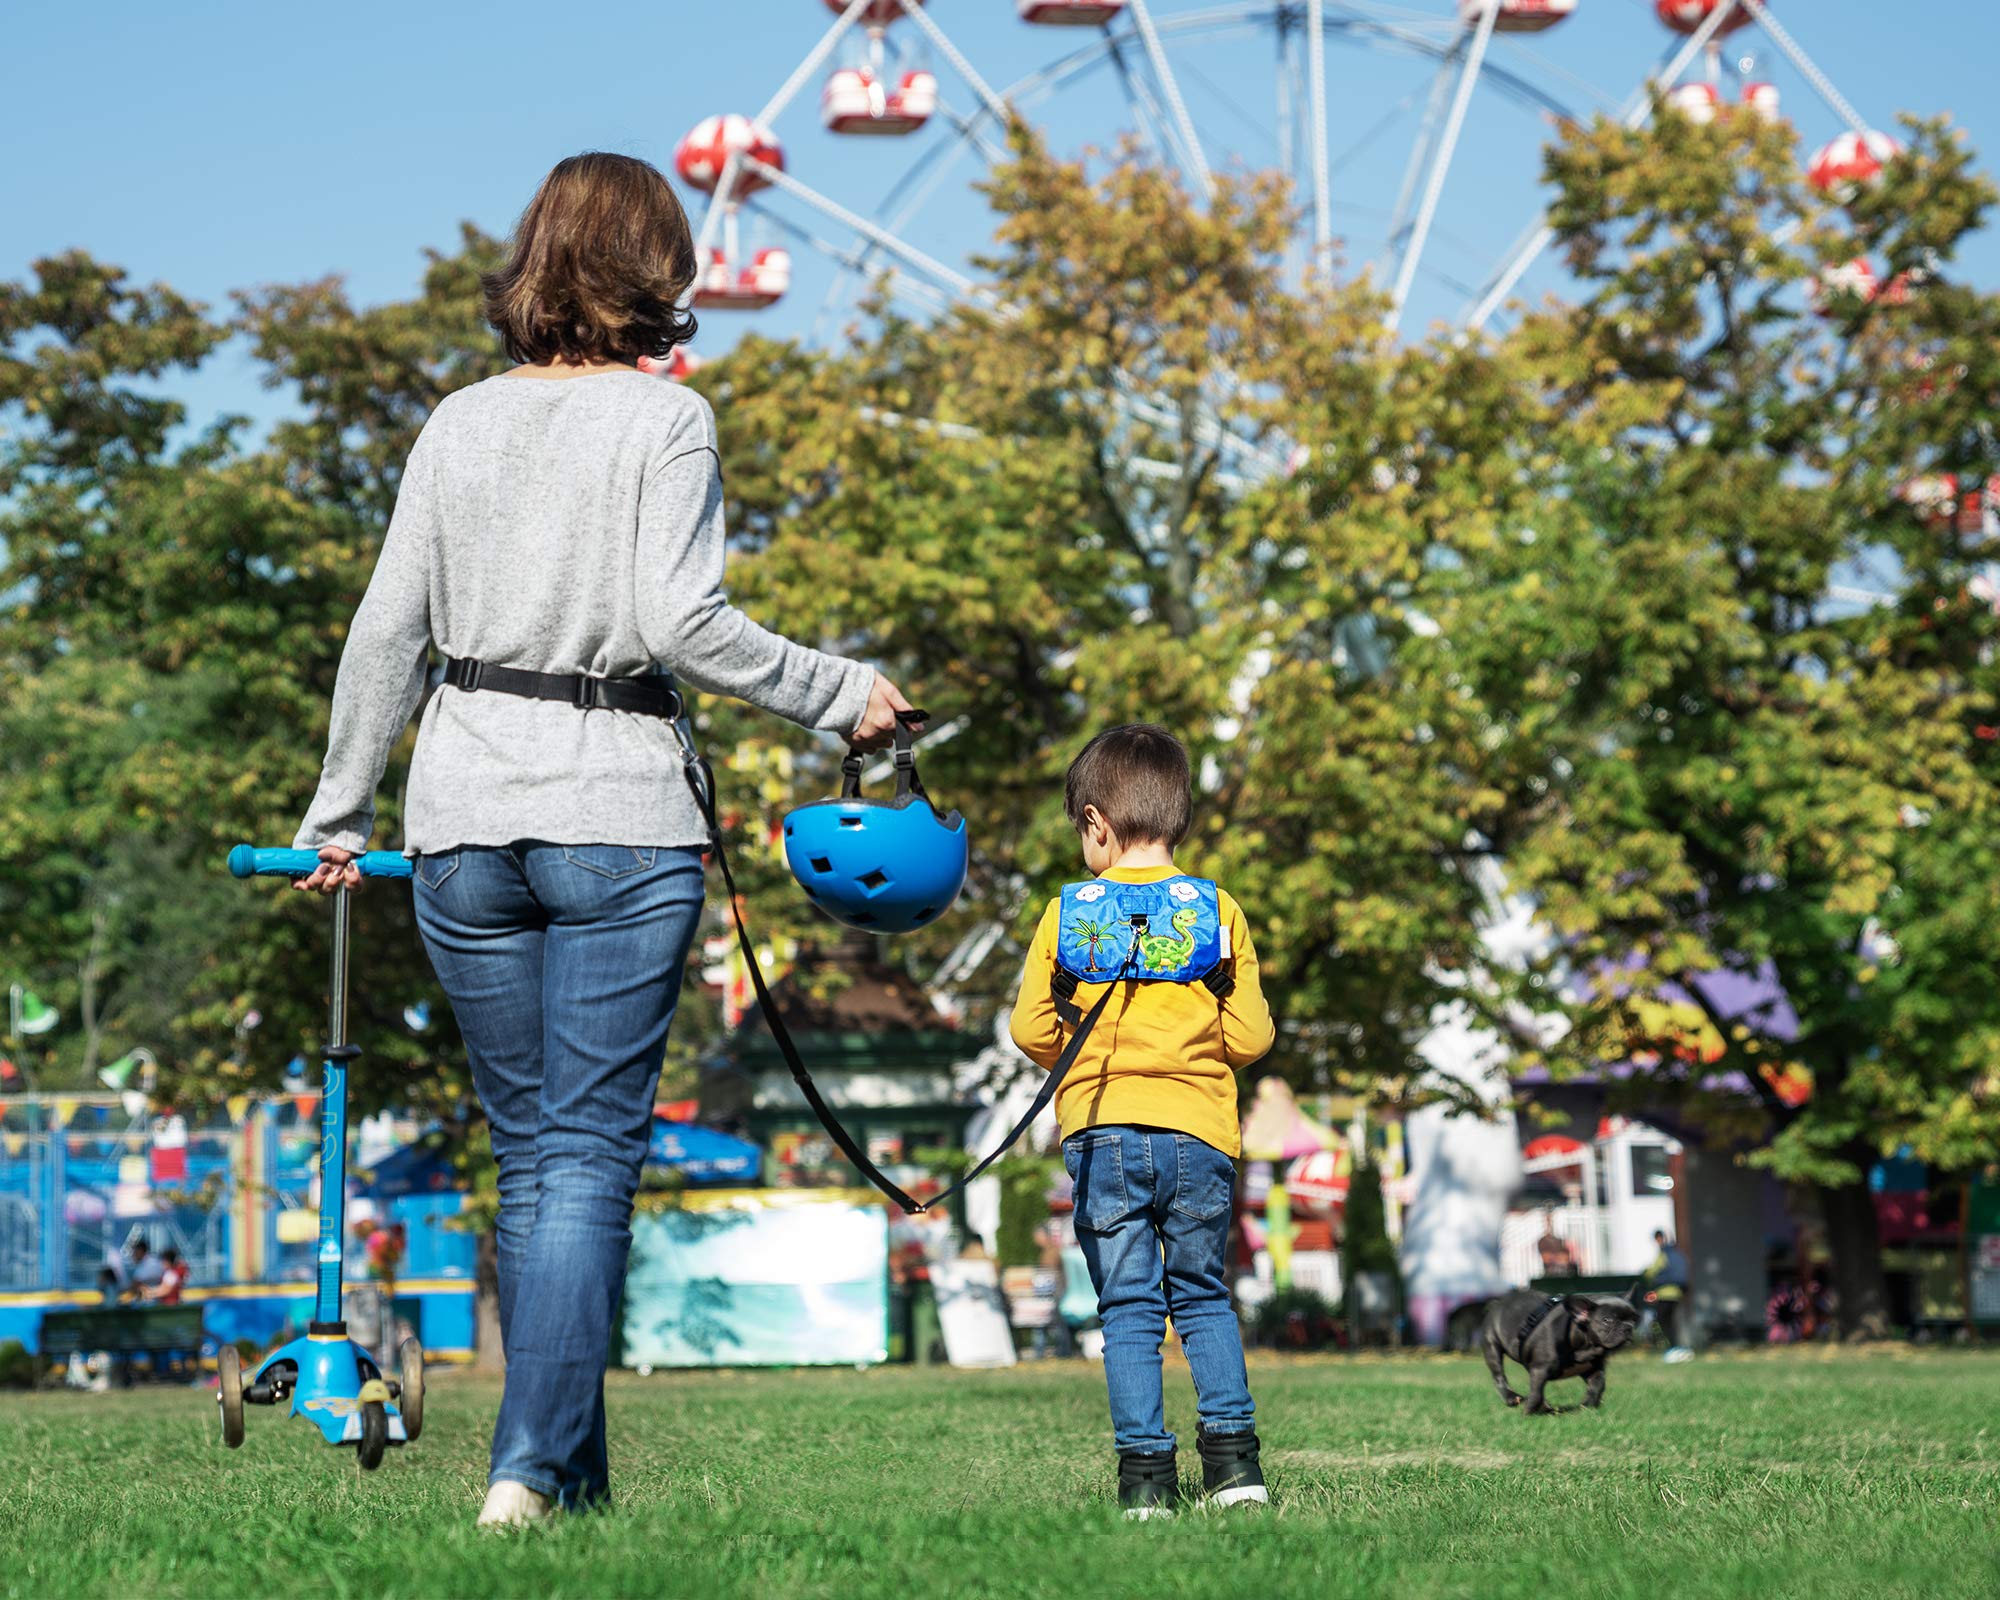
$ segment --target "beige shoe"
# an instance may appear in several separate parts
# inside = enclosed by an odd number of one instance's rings
[[[478,1527],[518,1527],[542,1520],[550,1516],[551,1498],[514,1481],[502,1480],[491,1483],[477,1522]]]

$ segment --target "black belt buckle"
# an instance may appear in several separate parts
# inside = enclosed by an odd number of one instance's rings
[[[573,680],[572,704],[580,710],[604,709],[606,705],[604,680],[587,675],[580,675]]]
[[[479,690],[484,663],[479,659],[458,658],[447,664],[446,683],[464,692],[470,693]]]

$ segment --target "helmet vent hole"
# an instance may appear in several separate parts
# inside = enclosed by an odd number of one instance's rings
[[[922,908],[915,913],[915,920],[921,922],[929,920],[937,912],[935,907],[927,906]]]
[[[814,871],[821,873],[829,873],[832,869],[832,865],[829,859],[825,857],[813,857],[810,864]]]
[[[873,924],[876,920],[873,914],[864,912],[854,912],[847,919],[854,925],[866,925]]]
[[[846,828],[860,828],[864,826],[865,819],[857,816],[842,816],[839,820],[839,826]]]
[[[858,881],[864,888],[875,889],[880,887],[888,882],[888,875],[880,869],[876,868],[861,876]]]

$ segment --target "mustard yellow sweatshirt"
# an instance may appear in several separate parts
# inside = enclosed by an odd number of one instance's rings
[[[1220,911],[1233,959],[1235,989],[1221,1001],[1202,983],[1123,982],[1123,995],[1114,996],[1055,1096],[1061,1136],[1099,1125],[1136,1125],[1186,1132],[1234,1158],[1241,1153],[1235,1072],[1261,1058],[1273,1045],[1275,1032],[1246,918],[1227,892],[1219,892]],[[1068,1030],[1056,1013],[1050,987],[1059,932],[1060,900],[1050,902],[1033,939],[1009,1027],[1016,1046],[1045,1069],[1052,1066],[1068,1040]],[[1150,883],[1176,875],[1177,867],[1112,868],[1102,876],[1120,883]],[[1073,1003],[1086,1014],[1106,986],[1081,982]]]

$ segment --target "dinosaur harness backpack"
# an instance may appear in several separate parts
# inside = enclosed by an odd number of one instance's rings
[[[1211,880],[1182,876],[1133,885],[1102,878],[1063,886],[1058,907],[1058,928],[1052,988],[1057,1014],[1071,1028],[1082,1028],[1082,1018],[1073,1000],[1079,984],[1124,981],[1202,983],[1221,999],[1234,988],[1229,931],[1221,916],[1218,888]]]

